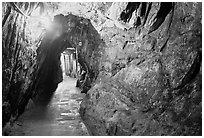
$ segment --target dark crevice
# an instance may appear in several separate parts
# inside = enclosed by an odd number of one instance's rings
[[[145,14],[144,22],[143,23],[143,27],[145,25],[149,14],[151,9],[152,3],[151,1],[148,5],[148,8]]]
[[[11,12],[11,7],[8,7],[8,8],[2,22],[2,28],[3,28]]]
[[[123,20],[125,22],[129,22],[130,18],[131,20],[132,14],[133,12],[139,8],[140,4],[140,2],[129,2],[125,10],[125,11],[122,12],[120,16],[121,20]]]
[[[190,68],[189,70],[183,78],[180,85],[177,87],[173,89],[175,90],[180,89],[182,88],[193,80],[194,80],[194,79],[197,75],[198,74],[199,74],[201,66],[202,60],[202,53],[199,51],[198,50],[196,58],[194,59],[193,63]]]
[[[147,4],[146,2],[142,2],[141,7],[141,11],[140,15],[143,19],[145,17]]]
[[[172,2],[162,2],[160,5],[159,12],[158,10],[156,17],[152,20],[154,21],[155,19],[155,21],[151,27],[150,28],[148,34],[149,34],[158,29],[164,21],[166,17],[170,12],[173,8],[174,7]]]
[[[160,52],[164,52],[164,50],[167,46],[168,40],[169,42],[169,37],[168,37],[160,49]]]
[[[141,18],[138,16],[135,23],[134,24],[135,29],[136,28],[141,25]]]

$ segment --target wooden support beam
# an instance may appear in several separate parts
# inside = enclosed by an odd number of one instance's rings
[[[77,52],[77,48],[75,49],[76,59],[76,76],[78,79],[78,60],[77,62],[78,58],[77,55],[78,57]]]
[[[64,61],[63,65],[64,63],[64,72],[66,72],[66,66],[65,55],[62,53]]]

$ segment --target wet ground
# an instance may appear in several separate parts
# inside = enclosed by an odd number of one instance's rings
[[[78,111],[79,111],[80,104],[85,94],[80,93],[80,91],[75,87],[76,81],[76,79],[70,78],[66,76],[65,75],[64,80],[64,81],[59,84],[57,89],[50,103],[47,107],[33,107],[25,112],[17,121],[11,131],[10,135],[14,135],[35,136],[87,136],[88,134],[87,130],[81,119]]]

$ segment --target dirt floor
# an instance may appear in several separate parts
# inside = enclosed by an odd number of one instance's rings
[[[50,103],[47,107],[34,107],[28,110],[19,118],[10,131],[10,135],[17,136],[21,135],[28,136],[85,136],[89,135],[85,126],[81,119],[79,114],[79,110],[80,104],[85,94],[80,93],[80,91],[75,87],[76,81],[77,80],[66,76],[64,76],[64,81],[59,84],[57,89]]]

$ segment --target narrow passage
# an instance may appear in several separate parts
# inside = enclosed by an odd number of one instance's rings
[[[34,107],[34,108],[26,111],[17,121],[17,122],[12,129],[10,135],[14,135],[35,136],[84,136],[88,135],[88,133],[86,128],[81,119],[79,114],[79,110],[80,104],[85,94],[80,93],[80,91],[75,87],[76,81],[76,79],[71,78],[67,76],[64,76],[64,78],[63,82],[59,83],[56,91],[50,103],[47,107],[37,107],[39,108]]]

